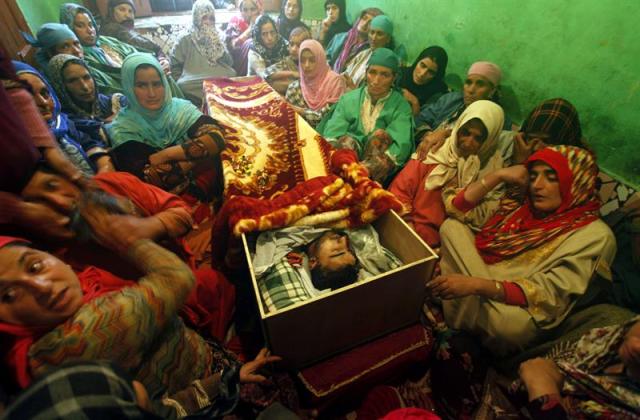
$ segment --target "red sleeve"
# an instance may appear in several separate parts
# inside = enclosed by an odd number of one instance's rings
[[[140,209],[144,211],[150,216],[171,208],[181,208],[189,211],[189,207],[182,199],[155,186],[146,183],[131,174],[124,172],[110,172],[96,175],[93,179],[104,191],[114,195],[128,198]]]
[[[190,208],[182,199],[159,188],[143,182],[138,178],[126,172],[111,172],[97,175],[93,178],[98,186],[110,194],[128,198],[141,210],[146,213],[147,217],[154,216],[160,220],[165,227],[168,236],[174,238],[182,236],[192,228],[193,222]]]
[[[416,159],[410,159],[405,166],[394,179],[388,188],[399,200],[405,204],[409,204],[413,209],[413,202],[416,196],[418,190],[424,183],[424,177],[431,172],[433,165],[427,165]]]
[[[504,281],[502,284],[504,292],[505,303],[509,305],[520,306],[527,306],[527,301],[526,296],[519,285],[513,282]]]
[[[465,213],[473,209],[477,205],[469,202],[465,199],[464,194],[467,188],[464,188],[456,195],[452,201],[452,203],[460,212]]]

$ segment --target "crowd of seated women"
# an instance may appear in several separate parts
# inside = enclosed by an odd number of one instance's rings
[[[251,417],[277,401],[281,416],[288,409],[301,414],[294,388],[284,372],[265,378],[263,368],[280,359],[264,349],[248,357],[225,348],[236,305],[235,288],[191,236],[203,219],[201,209],[220,199],[220,153],[225,147],[224,128],[213,118],[202,113],[204,79],[250,75],[263,79],[336,149],[352,149],[371,177],[392,192],[405,205],[404,221],[441,256],[437,274],[426,280],[425,324],[437,332],[446,357],[434,359],[433,394],[451,385],[437,379],[457,351],[469,363],[459,343],[470,341],[495,357],[507,359],[553,341],[565,345],[563,354],[537,353],[519,363],[519,385],[528,398],[530,413],[548,418],[637,415],[640,404],[640,331],[638,294],[611,294],[611,281],[615,279],[616,237],[600,217],[597,160],[583,140],[578,113],[570,102],[559,97],[539,103],[519,126],[500,107],[501,67],[480,57],[468,67],[462,91],[451,91],[444,80],[450,56],[441,46],[426,47],[409,66],[404,48],[394,40],[394,22],[378,8],[365,8],[350,25],[344,0],[325,0],[326,17],[316,31],[302,22],[303,0],[284,0],[277,19],[265,14],[261,0],[240,0],[238,13],[219,33],[211,0],[196,0],[193,6],[191,24],[167,52],[134,30],[135,4],[132,0],[111,0],[101,27],[87,8],[70,2],[61,6],[59,22],[46,23],[26,41],[36,48],[36,67],[13,60],[0,50],[2,149],[0,172],[0,353],[3,393],[14,395],[32,385],[8,410],[9,419],[43,414],[62,402],[28,404],[48,387],[66,387],[81,376],[94,377],[95,395],[120,416],[184,417],[195,413],[212,419],[231,413]],[[441,414],[456,417],[471,414],[481,401],[479,393],[460,394],[461,403],[442,393]],[[599,324],[587,324],[572,329],[572,347],[561,340],[577,313],[595,305],[607,314],[618,314]],[[622,288],[638,291],[638,266],[634,265]],[[630,242],[636,265],[640,251],[637,227]],[[69,401],[81,396],[51,391],[50,395]],[[629,213],[629,224],[638,226],[638,212]],[[111,383],[108,393],[99,387],[103,380]]]

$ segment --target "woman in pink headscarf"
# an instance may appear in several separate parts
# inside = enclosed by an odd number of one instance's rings
[[[346,87],[345,80],[331,69],[327,62],[325,50],[318,41],[309,39],[304,41],[300,46],[299,59],[299,67],[300,79],[291,83],[288,88],[285,97],[298,113],[314,127],[318,124],[334,103],[345,93]]]

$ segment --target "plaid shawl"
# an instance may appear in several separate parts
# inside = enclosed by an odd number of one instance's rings
[[[574,106],[566,100],[561,98],[555,98],[543,102],[534,108],[525,120],[522,125],[521,131],[527,133],[544,133],[550,135],[549,144],[558,145],[562,144],[581,147],[582,134],[578,114]]]
[[[104,362],[84,362],[80,364],[73,364],[64,366],[52,371],[34,383],[20,395],[4,414],[3,419],[59,418],[76,419],[84,418],[91,419],[159,419],[160,417],[145,411],[138,406],[131,378],[124,372],[112,364]]]

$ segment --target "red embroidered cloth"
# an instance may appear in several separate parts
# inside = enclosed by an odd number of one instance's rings
[[[302,182],[320,176],[324,176],[330,173],[328,161],[331,148],[314,129],[287,104],[268,84],[258,77],[249,78],[217,79],[205,81],[203,86],[208,113],[224,126],[226,147],[221,155],[224,178],[224,199],[237,195],[249,196],[256,198],[272,198]]]

